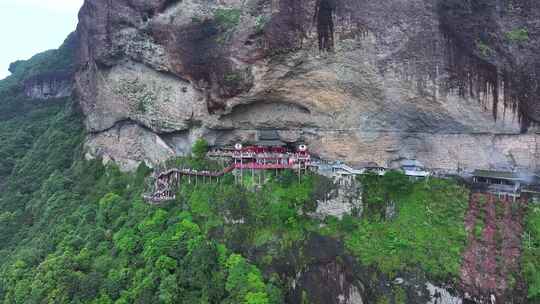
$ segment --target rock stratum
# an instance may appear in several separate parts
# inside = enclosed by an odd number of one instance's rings
[[[24,81],[24,92],[27,97],[38,100],[43,100],[68,97],[72,95],[72,74],[67,73],[54,73],[42,74],[29,78]]]
[[[430,168],[450,171],[479,168],[537,168],[539,139],[536,122],[540,121],[539,86],[540,74],[539,37],[540,4],[533,1],[492,0],[467,1],[398,0],[151,0],[85,0],[77,30],[79,67],[75,77],[75,88],[86,119],[88,156],[114,160],[128,171],[142,161],[153,164],[172,156],[188,153],[192,142],[202,136],[215,145],[255,139],[259,129],[277,129],[285,142],[306,142],[314,153],[325,159],[340,159],[351,163],[371,161],[387,166],[404,158],[416,158]]]

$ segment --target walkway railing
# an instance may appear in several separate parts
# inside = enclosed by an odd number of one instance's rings
[[[180,184],[182,176],[197,177],[219,178],[231,172],[235,169],[234,164],[220,171],[196,170],[188,168],[173,168],[154,174],[154,178],[155,180],[152,193],[143,195],[143,198],[150,203],[160,203],[165,201],[174,200],[176,197],[176,189]]]

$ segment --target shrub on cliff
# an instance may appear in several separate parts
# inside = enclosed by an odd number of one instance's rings
[[[192,150],[192,154],[195,159],[200,160],[204,159],[209,148],[208,142],[205,140],[201,138],[196,141],[193,145]]]
[[[429,181],[411,184],[406,191],[401,188],[401,182],[397,183],[398,187],[391,180],[387,183],[365,184],[368,195],[366,199],[368,204],[372,203],[373,196],[371,187],[377,187],[378,194],[388,191],[402,194],[391,195],[396,200],[397,216],[391,221],[380,221],[380,214],[368,214],[366,218],[358,222],[358,228],[350,234],[345,235],[347,247],[352,253],[359,257],[361,263],[376,266],[384,272],[392,275],[400,271],[411,270],[419,267],[436,279],[446,280],[458,277],[461,260],[461,254],[466,244],[466,233],[463,225],[465,213],[468,203],[467,191],[453,182],[443,180],[431,179]]]
[[[527,28],[516,28],[506,33],[506,37],[509,41],[517,43],[521,43],[529,41],[529,32]]]

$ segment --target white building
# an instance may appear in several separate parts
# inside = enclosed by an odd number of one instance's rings
[[[404,173],[404,174],[412,179],[422,179],[427,178],[432,174],[428,171],[427,171],[422,163],[416,160],[403,160],[401,163],[401,169]]]

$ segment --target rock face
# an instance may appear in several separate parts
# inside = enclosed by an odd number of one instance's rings
[[[306,254],[311,262],[302,271],[298,272],[288,296],[287,303],[339,304],[358,304],[369,303],[368,299],[371,294],[367,291],[365,286],[356,273],[359,269],[355,265],[354,259],[344,254],[341,244],[331,239],[315,236],[308,243],[305,249]]]
[[[390,303],[439,304],[457,304],[468,303],[453,290],[435,285],[419,272],[402,273],[393,279],[371,268],[361,266],[350,256],[345,253],[343,244],[331,238],[313,235],[301,250],[301,255],[306,264],[301,266],[288,264],[286,266],[281,265],[280,269],[288,271],[296,270],[295,275],[287,275],[294,278],[290,283],[290,287],[286,295],[286,303],[341,304]]]
[[[227,144],[256,137],[257,129],[278,129],[285,142],[306,141],[313,153],[325,158],[356,162],[374,161],[382,165],[404,158],[416,158],[429,167],[452,171],[459,169],[516,167],[537,168],[539,139],[533,122],[539,121],[540,106],[536,103],[540,71],[537,36],[540,5],[533,1],[489,0],[470,1],[394,0],[369,1],[365,0],[186,0],[118,1],[86,0],[80,14],[78,55],[80,67],[76,76],[76,88],[91,136],[87,144],[92,153],[125,163],[133,163],[143,160],[154,164],[169,155],[187,153],[194,139],[203,135],[213,144]],[[122,147],[111,149],[103,139],[113,136]],[[159,137],[159,145],[148,149],[148,135]],[[117,133],[118,124],[138,131]],[[168,146],[157,154],[162,142]]]
[[[132,124],[126,123],[124,124],[120,123],[106,132],[101,132],[96,134],[92,134],[87,138],[86,147],[88,152],[86,156],[87,159],[93,159],[97,155],[102,156],[105,162],[113,161],[122,168],[131,171],[136,169],[140,163],[138,159],[166,159],[175,155],[174,151],[157,135],[150,131]],[[110,157],[114,155],[114,159]]]
[[[345,215],[350,215],[361,216],[363,211],[362,196],[362,186],[356,179],[338,179],[333,181],[334,185],[324,189],[328,191],[323,200],[317,200],[317,208],[314,215],[323,219],[328,216],[333,216],[340,219]]]
[[[68,73],[50,73],[46,74],[39,74],[24,81],[24,92],[26,96],[35,99],[41,99],[43,100],[50,99],[67,97],[71,96],[73,89],[72,75]]]
[[[461,304],[463,303],[463,299],[448,292],[446,289],[438,287],[430,283],[426,283],[426,288],[428,289],[430,296],[430,301],[426,304]]]

